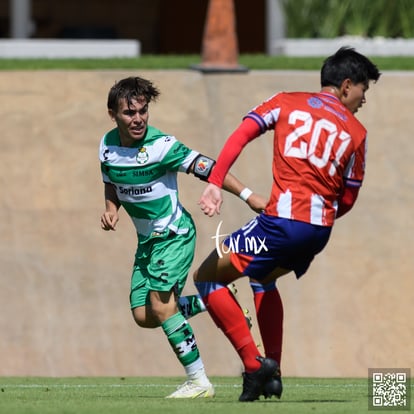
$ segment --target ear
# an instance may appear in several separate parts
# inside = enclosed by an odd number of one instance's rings
[[[115,114],[113,110],[112,109],[108,109],[108,114],[112,121],[115,121]]]
[[[350,91],[353,84],[351,80],[352,79],[346,78],[342,83],[340,89],[343,96],[346,97],[348,96],[349,92]]]

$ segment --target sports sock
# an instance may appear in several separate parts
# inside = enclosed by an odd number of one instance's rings
[[[180,312],[177,312],[161,324],[161,326],[168,339],[169,343],[176,354],[179,360],[184,367],[188,376],[192,373],[204,367],[203,363],[201,359],[194,334],[191,326]]]
[[[186,320],[206,310],[206,308],[199,294],[193,295],[183,296],[178,298],[178,306],[180,311],[183,315]]]
[[[261,367],[260,362],[255,358],[260,354],[246,322],[244,314],[240,306],[232,294],[226,286],[214,283],[206,282],[196,282],[195,284],[201,295],[208,311],[216,325],[221,329],[239,355],[244,365],[245,372],[249,373],[255,371]]]
[[[206,386],[210,385],[210,382],[205,372],[205,369],[203,364],[200,358],[198,360],[188,366],[185,367],[188,379],[200,386]]]
[[[278,290],[274,281],[265,285],[254,282],[249,282],[254,294],[254,300],[258,324],[266,357],[276,360],[280,367],[281,359],[283,332],[283,304]]]

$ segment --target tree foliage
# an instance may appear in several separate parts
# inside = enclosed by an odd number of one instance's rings
[[[286,27],[286,36],[290,38],[331,38],[343,36],[352,36],[373,37],[380,36],[390,38],[414,38],[414,0],[282,0],[282,5],[285,17]]]

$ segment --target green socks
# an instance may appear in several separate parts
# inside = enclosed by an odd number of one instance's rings
[[[185,319],[188,319],[195,315],[206,310],[206,308],[202,300],[200,295],[191,295],[179,297],[178,302],[178,307],[180,311],[183,315]]]
[[[193,331],[190,325],[184,317],[182,313],[178,312],[163,322],[161,326],[168,339],[170,344],[182,365],[185,367],[197,361],[200,357],[200,356]]]

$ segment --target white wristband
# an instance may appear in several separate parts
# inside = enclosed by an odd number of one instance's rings
[[[253,192],[249,188],[245,187],[241,192],[240,191],[239,198],[246,202],[247,200]]]

